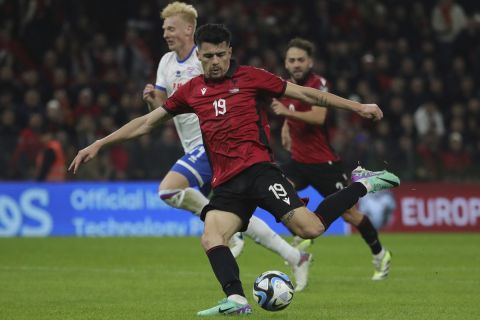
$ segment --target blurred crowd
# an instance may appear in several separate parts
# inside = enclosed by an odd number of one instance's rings
[[[371,169],[390,168],[406,181],[480,181],[480,4],[476,1],[431,0],[424,1],[364,0],[273,1],[253,0],[211,0],[206,1],[190,1],[199,11],[199,24],[210,22],[226,24],[232,30],[234,55],[240,63],[258,66],[284,76],[283,57],[286,44],[295,36],[307,38],[317,45],[314,70],[328,79],[332,93],[365,103],[378,103],[384,111],[385,119],[375,123],[346,112],[331,112],[328,125],[332,144],[350,169],[359,163]],[[69,163],[78,150],[118,128],[131,119],[148,112],[140,94],[145,84],[154,82],[158,61],[166,51],[159,12],[169,1],[147,0],[101,1],[85,0],[0,0],[0,180],[107,180],[138,179],[159,180],[183,152],[172,122],[158,129],[154,133],[105,151],[76,175],[45,173],[41,164],[50,156],[45,151],[48,147],[64,156],[63,163]],[[282,119],[271,114],[272,144],[278,161],[285,161],[289,155],[281,148],[279,136]]]

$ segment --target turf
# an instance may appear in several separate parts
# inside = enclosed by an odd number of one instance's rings
[[[12,238],[0,240],[0,319],[116,319],[195,319],[197,311],[211,306],[223,296],[197,238],[47,238],[35,239]],[[373,282],[369,279],[372,273],[371,258],[367,248],[359,236],[341,237],[326,237],[319,239],[311,249],[315,256],[309,286],[304,292],[296,294],[291,306],[282,312],[270,313],[254,305],[254,313],[249,319],[480,319],[480,234],[402,234],[404,235],[382,235],[383,242],[394,252],[391,276],[385,281]],[[246,248],[238,260],[247,297],[251,300],[251,285],[257,275],[269,269],[291,273],[278,256],[247,240]]]

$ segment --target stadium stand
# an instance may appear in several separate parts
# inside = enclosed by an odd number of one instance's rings
[[[255,65],[283,75],[283,53],[288,40],[298,35],[316,42],[315,71],[329,79],[332,93],[366,102],[376,102],[383,108],[385,120],[373,124],[352,114],[333,112],[329,124],[332,144],[351,168],[360,163],[370,168],[381,169],[386,166],[406,181],[480,181],[480,29],[480,9],[475,1],[378,1],[270,1],[254,0],[239,1],[213,0],[209,1],[192,1],[200,13],[200,24],[207,22],[225,23],[233,32],[234,55],[240,63]],[[148,111],[140,96],[143,86],[154,79],[157,61],[167,49],[163,40],[159,11],[166,1],[141,1],[8,0],[0,2],[0,180],[39,180],[39,157],[45,147],[45,133],[61,144],[67,162],[71,161],[77,150],[117,128],[130,119]],[[159,180],[183,152],[171,124],[137,141],[112,148],[76,176],[66,175],[67,180]],[[278,138],[282,120],[272,115],[272,144],[279,162],[289,157],[282,149]]]

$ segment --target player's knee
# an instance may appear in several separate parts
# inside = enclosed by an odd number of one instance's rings
[[[204,250],[206,251],[216,246],[223,245],[225,245],[226,241],[221,236],[214,233],[208,232],[204,232],[201,237],[201,244]]]
[[[182,189],[161,189],[160,187],[158,194],[161,200],[162,200],[170,206],[178,208],[182,202],[184,195],[184,190]]]
[[[201,244],[202,246],[205,251],[209,250],[211,247],[210,243],[211,243],[209,236],[205,233],[203,233],[201,237]]]
[[[321,235],[325,230],[324,226],[319,222],[317,223],[312,223],[306,224],[299,226],[296,232],[298,236],[299,236],[304,239],[312,239],[317,237]]]

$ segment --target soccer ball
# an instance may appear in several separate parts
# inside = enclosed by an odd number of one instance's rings
[[[259,276],[255,281],[253,287],[253,295],[258,304],[264,309],[270,311],[277,311],[285,309],[291,302],[294,294],[294,288],[292,283],[287,275],[279,271],[266,271]]]

